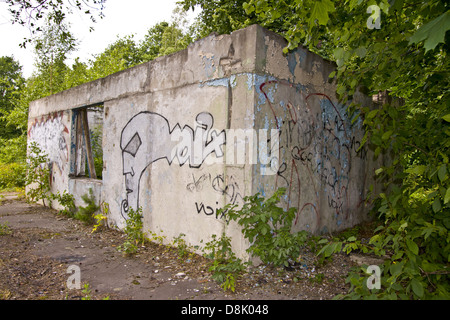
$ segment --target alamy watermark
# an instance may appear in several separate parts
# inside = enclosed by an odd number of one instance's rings
[[[367,9],[367,13],[370,14],[371,14],[367,21],[367,27],[372,30],[373,29],[380,29],[381,27],[381,11],[379,6],[377,5],[370,5]]]
[[[222,131],[219,135],[216,131],[202,130],[195,130],[195,135],[192,137],[184,132],[174,133],[171,136],[171,141],[176,142],[170,153],[170,159],[177,159],[179,163],[183,164],[188,162],[191,166],[198,167],[201,165],[225,164],[230,165],[260,164],[261,175],[275,175],[278,173],[280,166],[279,154],[280,150],[280,131],[277,129],[268,130],[264,129],[257,130],[253,129],[228,129]],[[218,139],[222,134],[227,138]],[[208,156],[215,152],[215,157]],[[226,145],[225,152],[221,149]]]
[[[381,289],[381,270],[379,266],[375,265],[371,265],[367,268],[366,272],[367,274],[371,274],[371,276],[367,279],[366,284],[368,289],[370,290],[377,289]]]
[[[74,265],[70,265],[67,270],[66,273],[71,274],[68,279],[66,283],[68,290],[77,289],[77,290],[81,289],[81,270],[79,266]]]

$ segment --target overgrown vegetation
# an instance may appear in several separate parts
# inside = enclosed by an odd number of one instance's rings
[[[26,168],[24,164],[18,163],[10,163],[8,164],[0,164],[0,190],[5,190],[21,188],[25,187]]]
[[[124,231],[127,237],[125,241],[122,245],[118,247],[118,250],[123,253],[128,255],[136,253],[138,251],[139,245],[143,245],[145,243],[146,239],[145,235],[142,229],[143,225],[142,217],[143,219],[142,211],[141,207],[136,211],[132,208],[130,208],[128,214],[128,218],[126,221],[126,225]]]
[[[176,237],[174,238],[171,245],[177,251],[178,259],[183,260],[188,256],[192,254],[191,252],[191,248],[190,247],[184,238],[186,235],[182,233],[181,233]]]
[[[104,202],[100,205],[101,211],[98,211],[94,216],[95,221],[94,226],[92,230],[92,233],[97,232],[101,228],[105,226],[107,219],[108,214],[110,209],[109,208],[109,204]]]
[[[216,234],[212,234],[212,240],[206,243],[204,249],[203,247],[204,256],[212,261],[208,269],[208,271],[212,273],[212,277],[225,291],[230,290],[235,293],[237,277],[245,271],[247,263],[244,263],[241,259],[237,258],[231,247],[231,238],[223,234],[218,239]]]
[[[100,209],[94,196],[92,188],[89,189],[88,193],[81,197],[87,206],[75,207],[75,199],[73,195],[64,190],[55,194],[51,192],[50,181],[50,175],[48,165],[49,162],[48,157],[35,142],[31,142],[29,154],[27,158],[27,171],[26,180],[28,187],[27,195],[28,201],[35,202],[42,201],[44,205],[52,206],[53,201],[57,201],[62,208],[59,213],[79,220],[90,225],[96,223],[94,230],[100,227],[102,221],[106,219],[103,215],[107,213],[107,206],[102,206],[103,213],[98,212]]]
[[[75,205],[75,199],[73,195],[64,190],[62,194],[59,192],[55,195],[52,196],[53,200],[57,200],[62,207],[63,205],[63,209],[58,212],[63,215],[66,215],[70,217],[74,217],[77,211],[77,209]]]
[[[86,194],[81,197],[84,202],[86,203],[86,207],[79,207],[74,217],[79,220],[84,222],[86,224],[90,225],[94,224],[95,220],[95,216],[97,212],[100,208],[97,204],[96,200],[94,196],[92,188],[90,188],[88,192],[90,194]]]
[[[255,258],[259,258],[263,264],[278,267],[288,267],[296,262],[302,249],[309,245],[308,240],[313,239],[306,231],[292,232],[293,223],[296,213],[296,208],[283,209],[280,202],[281,197],[286,193],[286,188],[278,188],[271,197],[266,198],[258,194],[251,196],[245,197],[243,206],[239,209],[234,205],[228,205],[217,211],[218,216],[224,214],[228,223],[235,220],[241,227],[241,231],[244,237],[250,244],[247,250],[250,260],[246,262],[236,256],[232,249],[231,238],[222,233],[220,239],[214,234],[211,241],[207,243],[203,249],[204,256],[212,260],[209,270],[212,274],[212,278],[219,283],[224,290],[235,291],[237,279],[252,263]]]
[[[27,158],[27,169],[25,183],[30,187],[27,193],[30,200],[36,202],[42,200],[45,207],[47,199],[47,205],[51,203],[50,190],[50,172],[48,167],[49,161],[47,154],[42,151],[39,146],[35,142],[31,142],[29,149],[29,155]]]

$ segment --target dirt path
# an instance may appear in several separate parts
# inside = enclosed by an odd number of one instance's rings
[[[280,272],[263,267],[253,268],[239,280],[235,293],[225,292],[212,280],[208,270],[207,260],[200,256],[194,255],[180,259],[176,251],[156,244],[149,244],[139,250],[135,256],[126,257],[116,249],[125,241],[123,232],[107,229],[91,234],[92,227],[85,226],[82,222],[59,215],[53,210],[17,199],[12,195],[4,195],[0,205],[0,300],[27,300],[50,299],[54,300],[87,298],[94,299],[167,300],[242,300],[246,299],[259,300],[282,300],[331,299],[337,294],[346,292],[345,275],[352,263],[346,256],[340,256],[321,268],[315,266],[314,257],[305,253],[302,259],[302,264],[297,270]],[[69,289],[66,282],[73,273],[67,273],[69,266],[79,267],[82,289]],[[88,290],[83,290],[87,286]]]

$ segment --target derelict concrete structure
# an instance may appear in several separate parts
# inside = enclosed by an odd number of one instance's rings
[[[346,114],[346,107],[339,104],[335,95],[335,87],[327,77],[334,68],[333,64],[300,47],[286,56],[282,53],[287,42],[280,36],[255,25],[226,35],[211,35],[192,44],[184,50],[33,102],[30,106],[28,140],[37,142],[48,155],[50,160],[52,193],[67,191],[75,196],[77,205],[84,205],[80,197],[92,189],[97,202],[109,204],[108,225],[123,228],[129,210],[142,207],[144,218],[144,230],[162,234],[169,241],[183,233],[187,242],[196,245],[224,232],[231,237],[235,251],[242,256],[247,246],[236,224],[228,224],[215,212],[226,204],[242,204],[245,196],[258,193],[269,196],[279,187],[286,187],[284,206],[298,208],[293,231],[304,230],[319,233],[340,230],[361,222],[367,218],[366,197],[375,167],[370,150],[359,148],[363,134],[361,120],[353,122]],[[94,134],[101,135],[102,165],[95,175],[91,142]],[[89,116],[93,108],[100,119],[94,131]],[[361,95],[353,97],[369,104],[371,100]]]

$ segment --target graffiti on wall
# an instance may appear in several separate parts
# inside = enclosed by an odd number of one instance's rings
[[[361,148],[359,123],[352,124],[345,111],[345,107],[336,104],[325,94],[318,93],[306,94],[304,88],[279,80],[272,79],[264,82],[253,83],[259,91],[259,101],[256,109],[259,113],[258,117],[262,122],[263,130],[276,129],[276,134],[259,140],[259,157],[252,157],[260,161],[265,158],[260,155],[267,153],[267,164],[279,159],[274,176],[263,173],[264,166],[258,163],[260,185],[255,187],[265,196],[265,190],[287,187],[286,200],[288,208],[293,206],[297,208],[296,226],[300,221],[311,220],[311,231],[317,231],[321,224],[321,206],[327,206],[334,212],[338,222],[348,218],[350,209],[361,204],[363,200],[362,192],[354,197],[349,196],[352,168],[358,168],[367,157],[367,149]],[[129,208],[139,208],[139,197],[140,181],[143,173],[154,161],[165,160],[170,165],[176,164],[196,169],[200,168],[211,154],[217,159],[222,158],[227,154],[227,164],[231,157],[222,148],[232,136],[227,130],[213,130],[214,118],[210,113],[203,112],[196,115],[194,127],[177,123],[172,126],[164,116],[153,112],[141,112],[128,121],[121,134],[121,147],[126,194],[126,199],[122,201],[122,215],[126,220]],[[243,198],[238,183],[239,179],[219,173],[193,173],[192,180],[187,183],[186,190],[193,194],[192,204],[196,214],[220,218],[216,212],[226,204],[242,204]],[[214,192],[223,197],[214,197]],[[238,144],[229,143],[231,148]],[[268,109],[261,109],[262,104]],[[265,152],[270,143],[269,151]]]
[[[214,154],[218,159],[224,156],[222,147],[226,142],[225,130],[219,131],[213,130],[214,118],[210,113],[202,112],[197,115],[195,121],[195,129],[187,125],[181,127],[178,123],[171,127],[169,121],[162,115],[152,112],[141,112],[133,117],[126,125],[121,134],[121,148],[127,198],[122,203],[122,215],[126,218],[130,207],[136,210],[139,206],[139,196],[140,180],[146,168],[156,161],[165,160],[171,166],[175,161],[179,166],[188,165],[192,168],[199,168],[208,156]]]
[[[69,151],[68,147],[69,131],[64,122],[63,112],[54,113],[40,119],[36,119],[29,128],[28,137],[29,142],[36,142],[38,145],[48,156],[51,166],[58,169],[60,174],[62,174],[66,165],[67,165],[69,157]]]
[[[360,143],[350,120],[342,107],[338,106],[325,94],[317,93],[305,95],[303,91],[295,88],[297,97],[293,103],[289,99],[275,103],[273,94],[279,86],[287,85],[292,88],[291,83],[275,80],[271,80],[261,84],[259,88],[269,108],[268,116],[279,131],[280,146],[279,150],[281,162],[275,181],[275,187],[286,187],[287,191],[286,199],[288,207],[295,206],[297,210],[296,225],[304,213],[314,216],[314,226],[310,226],[315,232],[320,226],[320,209],[321,201],[325,195],[327,205],[342,219],[346,219],[351,205],[348,192],[350,180],[350,173],[355,161],[365,160],[367,156],[367,150],[360,147]]]
[[[238,205],[243,204],[243,197],[237,179],[232,175],[225,175],[221,173],[214,175],[210,173],[208,174],[203,174],[197,177],[193,173],[192,178],[192,182],[188,183],[186,187],[187,190],[195,195],[205,193],[209,195],[211,191],[221,197],[224,197],[226,204]],[[207,199],[210,201],[202,200],[195,201],[196,213],[208,216],[214,216],[218,219],[223,219],[226,214],[226,209],[220,215],[217,211],[223,207],[223,203],[220,203],[213,198],[213,200]]]

